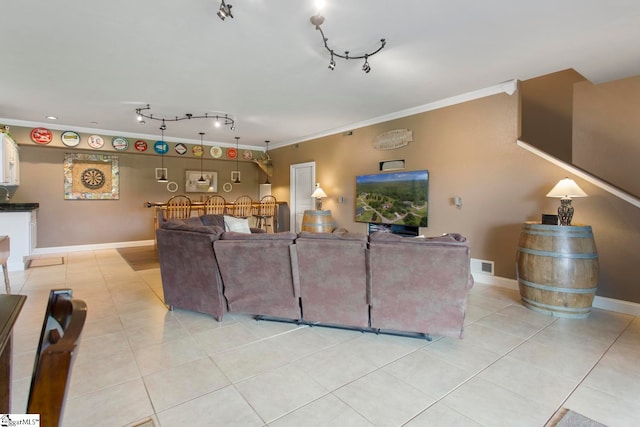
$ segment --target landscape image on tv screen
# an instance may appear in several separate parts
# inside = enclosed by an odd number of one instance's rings
[[[356,176],[356,192],[355,221],[360,222],[386,224],[408,225],[423,227],[427,227],[428,221],[428,188],[429,174],[427,170],[419,171],[385,173]]]

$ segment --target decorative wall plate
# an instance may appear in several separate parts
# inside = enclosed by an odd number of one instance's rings
[[[234,148],[228,148],[227,151],[227,157],[230,159],[236,159],[236,158],[238,154],[236,149]]]
[[[103,138],[97,135],[91,135],[88,139],[87,143],[91,148],[96,149],[102,148],[104,144],[104,142]]]
[[[142,140],[138,140],[134,143],[134,147],[137,151],[142,152],[146,151],[148,149],[148,145],[146,141]]]
[[[244,150],[242,154],[243,159],[247,160],[251,160],[252,158],[252,152],[249,150]]]
[[[223,153],[221,148],[217,146],[214,146],[210,148],[210,153],[213,158],[219,158],[222,156],[222,152]]]
[[[112,140],[112,145],[115,150],[119,151],[123,151],[127,149],[129,144],[128,140],[126,138],[122,137],[114,137]]]
[[[231,183],[229,182],[225,182],[222,187],[223,191],[228,193],[229,192],[231,191],[233,187]]]
[[[38,144],[47,144],[51,142],[53,138],[52,132],[45,128],[33,128],[30,134],[32,141]]]
[[[184,155],[188,150],[185,144],[181,143],[179,143],[175,145],[175,152],[180,155]]]
[[[80,144],[81,138],[79,134],[73,131],[66,131],[61,134],[61,140],[63,144],[69,147],[74,147]]]
[[[199,145],[194,145],[192,148],[192,152],[195,157],[202,157],[204,152],[203,148]]]
[[[167,153],[169,149],[169,145],[164,141],[156,141],[154,145],[154,149],[157,154],[165,154]]]
[[[172,181],[168,183],[167,184],[167,190],[172,193],[176,192],[177,191],[179,187],[177,183],[173,181]]]

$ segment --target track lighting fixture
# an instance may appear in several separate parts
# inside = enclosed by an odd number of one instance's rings
[[[330,62],[328,68],[334,71],[336,64],[334,57],[342,58],[346,60],[353,59],[365,59],[362,69],[365,73],[369,73],[371,70],[370,64],[368,62],[368,58],[381,51],[386,46],[386,41],[384,38],[380,40],[381,45],[378,49],[370,53],[366,53],[362,55],[350,56],[349,51],[345,51],[344,55],[339,54],[333,49],[328,46],[328,39],[325,35],[321,27],[325,18],[319,14],[311,16],[310,21],[320,33],[323,40],[324,46],[331,56]]]
[[[229,126],[231,131],[235,130],[235,122],[233,118],[229,117],[229,115],[220,113],[212,114],[206,113],[202,115],[195,115],[188,113],[184,114],[183,116],[165,117],[154,116],[153,114],[147,113],[151,108],[148,103],[147,106],[136,109],[137,120],[141,124],[145,123],[144,119],[159,120],[163,122],[163,126],[166,128],[165,122],[170,121],[174,122],[193,119],[211,119],[215,120],[214,124],[216,127],[225,126]]]
[[[203,176],[203,161],[204,155],[203,142],[203,138],[204,134],[205,133],[201,132],[199,133],[201,141],[200,146],[200,164],[201,174],[199,180],[198,178],[198,182],[202,184],[206,182],[206,181]]]
[[[233,16],[231,12],[232,5],[230,4],[227,5],[224,0],[222,0],[221,3],[219,10],[217,14],[220,19],[224,21],[226,17],[233,18]]]

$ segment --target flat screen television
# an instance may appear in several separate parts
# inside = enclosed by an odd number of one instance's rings
[[[428,227],[428,195],[429,173],[426,169],[418,171],[409,171],[384,173],[356,176],[355,221],[368,223],[405,225],[423,227]]]

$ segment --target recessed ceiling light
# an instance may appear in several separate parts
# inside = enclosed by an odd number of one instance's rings
[[[55,116],[49,115],[45,117],[48,119],[51,120],[57,120],[57,117]]]

